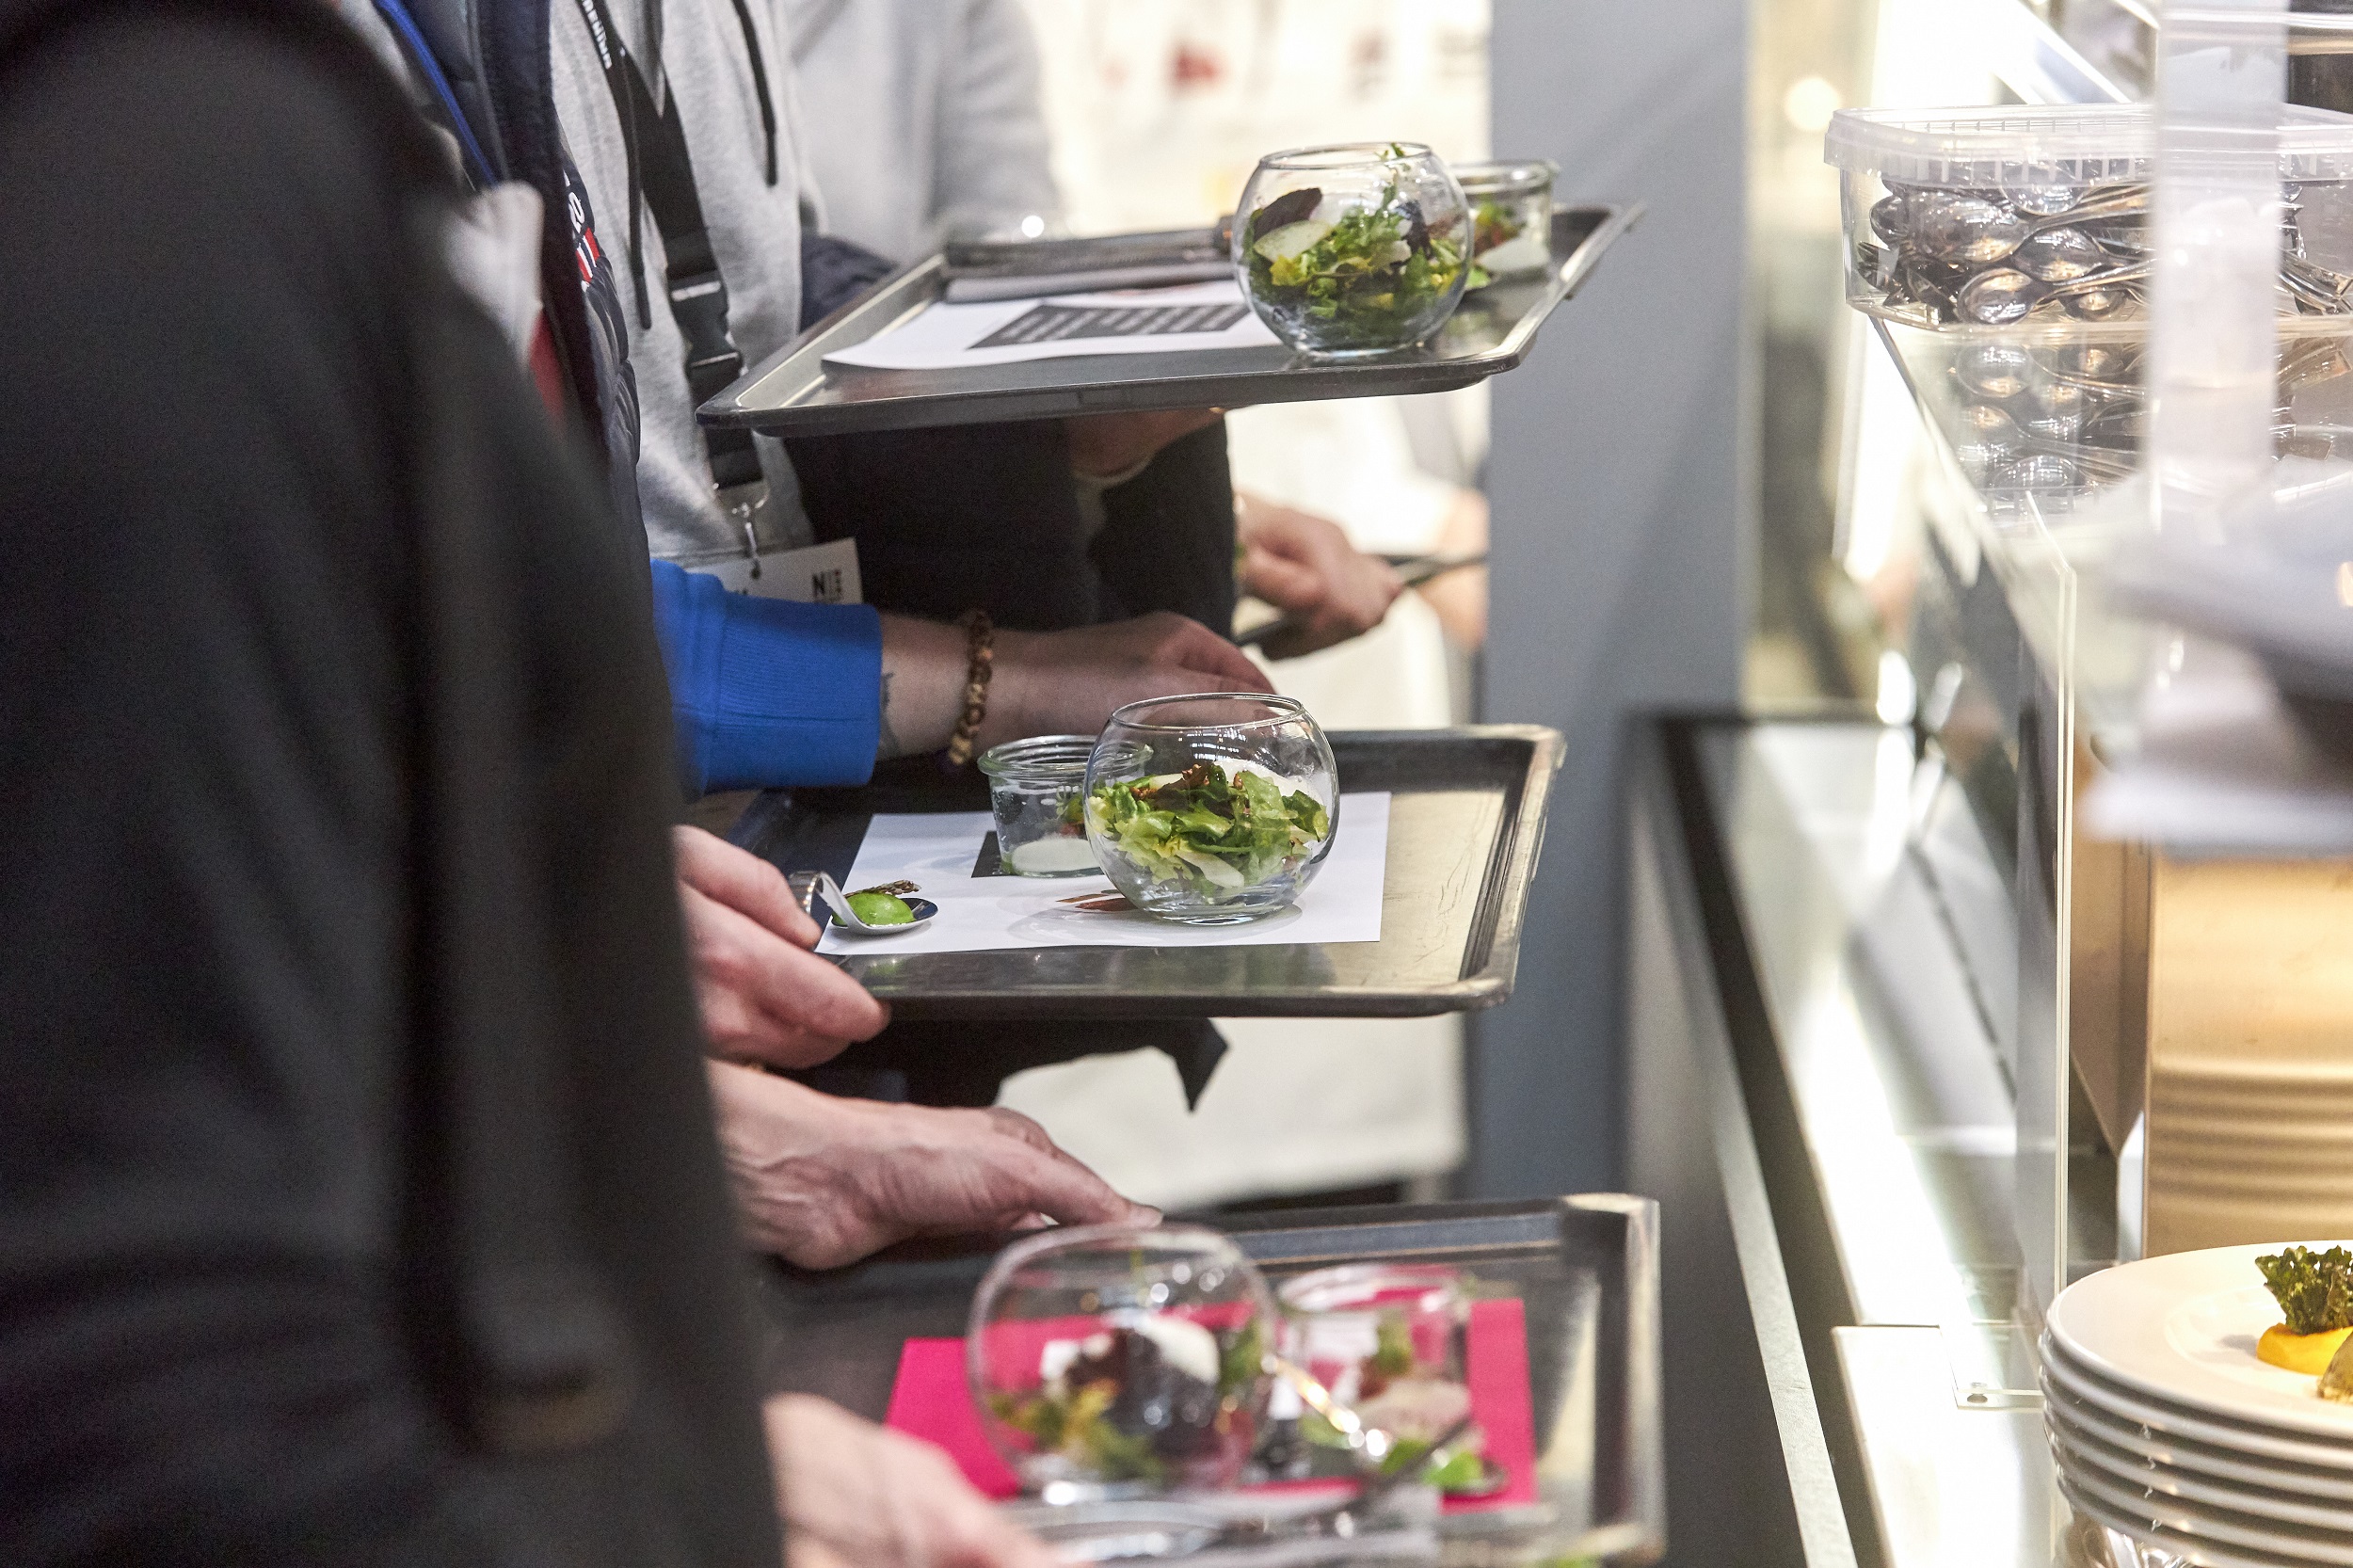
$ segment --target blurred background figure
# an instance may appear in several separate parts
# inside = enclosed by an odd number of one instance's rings
[[[806,142],[827,231],[904,260],[956,235],[1037,236],[1203,226],[1229,212],[1258,156],[1275,147],[1372,137],[1423,140],[1452,160],[1482,159],[1487,150],[1487,0],[795,0],[791,18]],[[1381,558],[1484,551],[1485,392],[1278,406],[1228,413],[1243,589],[1277,597],[1312,558],[1327,597],[1314,640],[1337,645],[1268,664],[1273,682],[1335,728],[1424,728],[1475,720],[1472,673],[1486,617],[1484,571],[1460,571],[1401,597]],[[1461,1161],[1464,1146],[1462,1023],[1452,1017],[1414,1020],[1221,1020],[1233,1051],[1191,1115],[1167,1059],[1147,1050],[1037,1069],[1008,1081],[1002,1102],[1036,1117],[1072,1152],[1143,1201],[1182,1205],[1401,1184],[1432,1193]]]
[[[1058,223],[1060,205],[1050,168],[1038,50],[1022,0],[787,0],[786,11],[805,126],[823,198],[826,231],[899,262],[920,257],[954,234],[1003,232],[1038,238]]]

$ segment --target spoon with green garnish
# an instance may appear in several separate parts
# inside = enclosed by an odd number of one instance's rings
[[[831,876],[823,871],[808,873],[816,891],[831,912],[836,925],[863,936],[896,936],[914,930],[929,922],[937,913],[937,906],[925,899],[903,897],[900,893],[877,888],[845,895]],[[914,886],[894,884],[893,888],[904,886],[911,894]]]

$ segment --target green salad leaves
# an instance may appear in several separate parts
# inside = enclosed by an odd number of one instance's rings
[[[1152,881],[1179,884],[1211,902],[1226,902],[1305,863],[1332,832],[1328,808],[1304,791],[1285,791],[1276,776],[1239,766],[1230,775],[1213,762],[1202,761],[1178,774],[1097,786],[1086,804],[1090,828]]]
[[[1049,1391],[1021,1399],[1000,1394],[991,1396],[991,1407],[1000,1419],[1027,1437],[1040,1452],[1060,1452],[1105,1480],[1141,1480],[1160,1485],[1167,1480],[1167,1466],[1157,1454],[1149,1436],[1122,1431],[1107,1417],[1118,1391],[1110,1384],[1096,1382],[1064,1395]]]
[[[2255,1264],[2281,1307],[2289,1333],[2302,1335],[2353,1327],[2353,1254],[2339,1245],[2319,1253],[2292,1244],[2280,1253],[2256,1257]]]

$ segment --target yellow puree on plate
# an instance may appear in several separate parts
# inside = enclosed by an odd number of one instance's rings
[[[2291,1334],[2283,1323],[2265,1328],[2257,1344],[2257,1356],[2264,1362],[2295,1372],[2317,1377],[2325,1371],[2340,1345],[2353,1333],[2353,1328],[2343,1328],[2304,1335]]]

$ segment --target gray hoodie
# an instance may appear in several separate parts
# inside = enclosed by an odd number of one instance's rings
[[[677,90],[705,222],[729,295],[731,334],[748,367],[797,335],[800,305],[799,246],[802,224],[815,218],[802,161],[783,8],[775,0],[749,0],[777,123],[777,180],[767,181],[766,137],[744,34],[730,0],[666,0],[661,15],[659,62],[647,58],[648,0],[607,0],[616,28],[657,92]],[[652,554],[688,567],[715,565],[744,554],[743,530],[718,505],[685,375],[683,341],[661,290],[665,252],[649,212],[641,222],[641,259],[648,287],[649,321],[637,315],[630,276],[628,167],[621,125],[591,33],[576,0],[551,0],[553,95],[566,141],[587,192],[628,309],[629,356],[636,379],[642,420],[637,488]],[[758,441],[773,501],[760,527],[763,548],[802,541],[792,468],[776,441]]]

